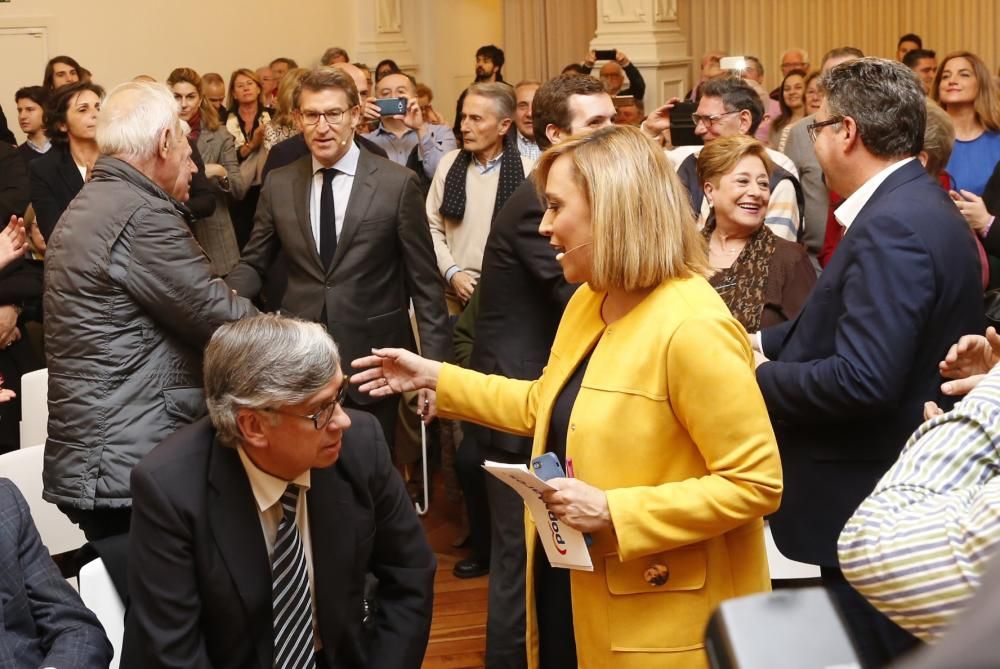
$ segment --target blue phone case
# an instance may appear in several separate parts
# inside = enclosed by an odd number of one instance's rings
[[[531,466],[532,470],[538,478],[544,481],[554,478],[562,478],[566,476],[557,456],[551,452],[546,452],[531,460]]]

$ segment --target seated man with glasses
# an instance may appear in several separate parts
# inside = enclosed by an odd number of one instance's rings
[[[210,416],[177,432],[152,451],[132,472],[133,510],[129,562],[130,608],[126,623],[122,667],[250,667],[269,668],[380,667],[419,668],[429,636],[436,562],[374,417],[342,408],[350,379],[343,374],[337,346],[322,326],[276,315],[260,315],[219,327],[206,348],[204,362],[205,392]],[[367,617],[363,592],[368,571],[378,579],[374,613]]]
[[[733,77],[720,77],[703,83],[697,110],[692,116],[696,134],[707,144],[718,138],[740,134],[753,136],[763,118],[764,110],[761,98],[751,86],[741,79]],[[770,196],[764,223],[777,237],[790,241],[800,241],[804,200],[795,165],[786,155],[768,148],[767,152],[775,166],[770,179]],[[668,152],[668,156],[688,190],[700,225],[704,225],[711,207],[704,197],[697,175],[697,156],[702,146],[682,146]],[[652,124],[651,118],[646,120],[647,127]]]
[[[225,279],[242,297],[257,298],[280,252],[287,264],[287,284],[277,306],[281,312],[325,324],[348,360],[368,355],[372,348],[399,346],[417,351],[408,309],[412,299],[423,356],[444,361],[451,346],[443,288],[417,177],[411,170],[359,148],[353,139],[362,114],[357,85],[349,71],[321,67],[304,76],[294,95],[294,113],[310,154],[267,174],[256,213],[254,228],[239,264]],[[364,409],[378,418],[391,447],[396,429],[399,397],[375,400],[352,389],[345,400],[348,406]],[[420,405],[433,412],[433,392],[421,392]]]

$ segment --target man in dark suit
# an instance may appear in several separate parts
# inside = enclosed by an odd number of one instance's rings
[[[283,312],[326,324],[348,360],[367,355],[373,347],[398,346],[416,349],[407,306],[412,298],[423,355],[434,359],[445,360],[450,344],[442,281],[439,275],[417,180],[412,171],[359,149],[352,140],[361,114],[356,86],[347,72],[323,67],[304,77],[295,101],[296,114],[311,154],[268,175],[258,204],[254,229],[239,265],[225,279],[241,296],[257,297],[267,272],[278,252],[285,253],[289,277],[280,307]],[[374,400],[352,388],[350,403],[377,416],[391,445],[395,429],[399,398]],[[432,408],[432,393],[422,393],[421,406]]]
[[[537,379],[541,374],[564,308],[577,286],[567,283],[548,240],[538,233],[545,207],[538,197],[534,180],[529,177],[520,184],[497,215],[485,247],[479,291],[479,307],[470,367],[478,371],[520,379]],[[526,667],[525,638],[525,548],[522,499],[508,486],[491,476],[485,478],[479,467],[484,459],[512,463],[528,463],[532,440],[466,423],[459,457],[467,462],[473,454],[480,479],[463,489],[475,494],[484,484],[490,511],[490,569],[486,662],[489,667]],[[561,75],[541,85],[534,97],[533,122],[535,140],[542,151],[572,135],[611,125],[616,109],[600,81],[589,76]],[[456,572],[475,570],[476,564],[457,563]]]
[[[847,198],[835,213],[848,232],[797,319],[761,332],[762,353],[771,360],[758,366],[757,376],[778,436],[786,485],[781,507],[770,522],[780,552],[793,559],[820,565],[825,584],[837,594],[865,659],[874,666],[881,666],[913,643],[915,639],[880,615],[845,582],[838,566],[836,540],[847,519],[895,460],[911,432],[921,422],[924,402],[932,398],[951,406],[941,394],[937,363],[961,335],[983,330],[983,307],[975,251],[966,224],[946,194],[914,158],[922,146],[926,115],[924,92],[910,71],[900,64],[871,57],[847,62],[827,71],[820,80],[825,99],[811,127],[816,153],[831,189]]]
[[[112,657],[112,648],[100,623],[61,574],[42,543],[31,517],[28,505],[16,486],[7,479],[0,478],[0,603],[0,627],[0,667],[57,667],[61,669],[107,667]]]
[[[124,667],[156,667],[293,669],[356,667],[418,669],[429,637],[436,562],[373,416],[341,407],[349,381],[342,372],[337,347],[321,325],[266,313],[218,328],[205,351],[205,391],[210,416],[174,434],[148,455],[132,473],[133,507],[129,564],[130,602],[123,653]],[[376,608],[365,611],[365,574],[370,571],[378,580]]]

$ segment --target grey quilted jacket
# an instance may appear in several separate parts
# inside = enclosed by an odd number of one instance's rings
[[[81,509],[130,507],[130,471],[146,453],[171,433],[205,415],[201,370],[202,351],[213,331],[224,322],[239,319],[255,310],[248,300],[235,296],[221,279],[212,279],[210,266],[185,221],[186,209],[131,165],[111,157],[100,158],[89,181],[60,218],[48,245],[45,261],[45,343],[49,374],[49,415],[43,474],[45,500]]]

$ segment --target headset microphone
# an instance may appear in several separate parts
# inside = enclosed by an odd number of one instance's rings
[[[565,252],[563,252],[556,254],[555,258],[557,262],[562,260],[570,254],[586,246],[593,244],[593,241],[589,241],[578,245]]]

